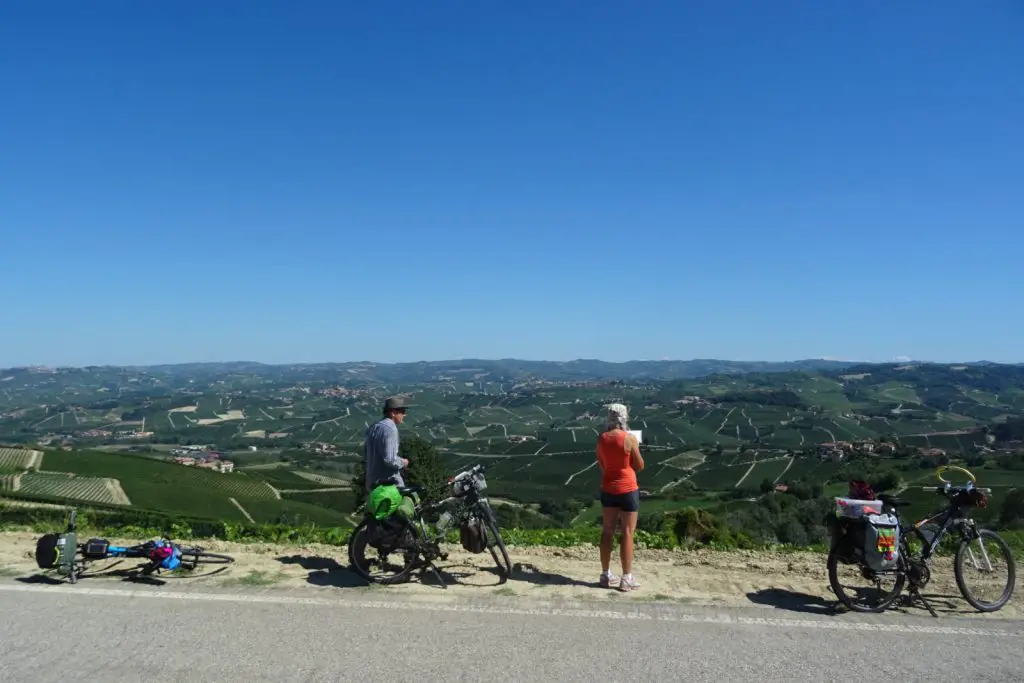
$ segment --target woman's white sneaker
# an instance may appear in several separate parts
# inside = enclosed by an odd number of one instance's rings
[[[639,589],[640,585],[632,575],[633,574],[627,574],[620,579],[619,590],[622,591],[629,591]]]

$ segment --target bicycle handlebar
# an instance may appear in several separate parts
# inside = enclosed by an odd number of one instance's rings
[[[936,476],[939,481],[947,484],[951,483],[941,475],[945,472],[951,470],[959,471],[965,474],[972,484],[976,483],[976,476],[966,468],[954,465],[941,465],[936,470]]]
[[[486,469],[485,465],[481,464],[477,464],[471,468],[459,472],[449,479],[449,484],[457,480],[480,473],[483,473]]]
[[[958,493],[972,490],[976,490],[986,494],[992,494],[992,488],[972,487],[957,487],[946,484],[946,485],[937,487],[931,486],[921,486],[921,490],[933,492],[940,494]]]

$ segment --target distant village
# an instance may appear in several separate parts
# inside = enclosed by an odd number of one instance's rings
[[[218,451],[210,450],[205,446],[183,446],[171,450],[170,453],[174,456],[172,460],[179,465],[210,469],[222,473],[232,472],[234,468],[234,462],[222,459],[224,454]]]
[[[858,453],[877,456],[892,456],[898,446],[892,442],[869,439],[854,441],[836,441],[824,442],[817,445],[817,453],[823,460],[842,461],[848,458],[851,454]],[[912,452],[921,457],[936,459],[947,457],[947,450],[939,448],[912,448]],[[986,435],[987,445],[975,444],[975,451],[980,454],[991,454],[997,451],[990,446],[994,441],[993,435]]]

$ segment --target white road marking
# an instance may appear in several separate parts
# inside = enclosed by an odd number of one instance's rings
[[[0,584],[0,591],[115,597],[234,602],[247,603],[310,605],[364,609],[387,609],[540,616],[564,616],[578,618],[655,621],[685,623],[708,623],[758,626],[808,628],[824,630],[888,632],[945,635],[995,636],[1023,638],[1024,632],[1020,631],[966,627],[916,625],[908,623],[883,623],[842,619],[818,620],[744,616],[724,611],[716,613],[691,614],[685,613],[654,613],[638,610],[608,610],[573,607],[560,608],[538,607],[521,608],[492,605],[338,599],[257,594],[199,593],[167,591],[139,591],[73,586],[41,586]]]

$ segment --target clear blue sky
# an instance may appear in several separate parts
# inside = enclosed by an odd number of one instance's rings
[[[773,360],[820,358],[1024,361],[1024,4],[1016,0],[981,2],[702,1],[330,2],[48,2],[7,0],[0,12],[0,364],[148,363],[248,359],[268,362],[368,360],[385,361],[475,357],[646,359],[706,357]]]

